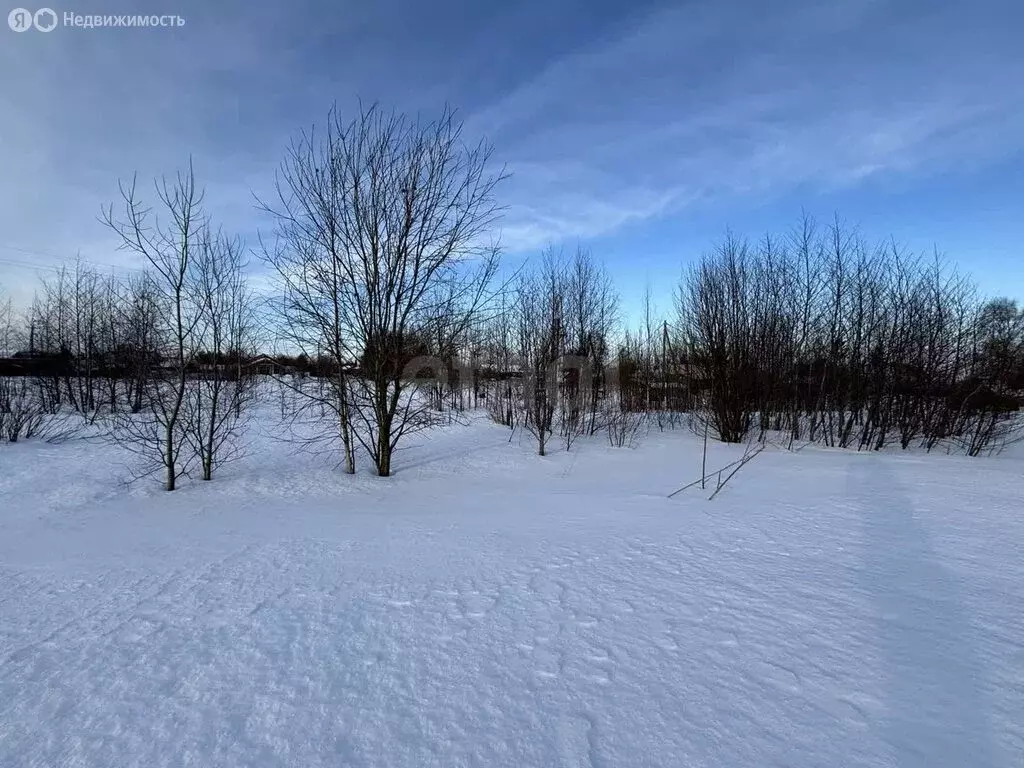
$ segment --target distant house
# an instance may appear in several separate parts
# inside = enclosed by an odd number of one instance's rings
[[[73,357],[67,352],[55,354],[24,350],[13,353],[10,357],[0,357],[0,376],[63,376],[74,375]]]
[[[259,355],[245,363],[245,366],[251,374],[260,375],[287,375],[295,372],[294,367],[283,363],[267,355]]]

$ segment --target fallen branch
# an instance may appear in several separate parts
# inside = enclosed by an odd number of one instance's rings
[[[707,479],[720,474],[724,471],[743,461],[742,457],[717,470],[713,470],[692,482],[688,484],[668,495],[668,498],[672,498],[683,491],[707,480]]]
[[[764,449],[764,445],[761,445],[758,449],[749,455],[745,452],[744,457],[738,462],[738,466],[722,481],[719,472],[719,482],[715,490],[708,500],[713,500],[718,493],[737,472]]]

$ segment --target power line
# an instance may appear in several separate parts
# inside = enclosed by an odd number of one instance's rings
[[[28,249],[0,243],[0,249],[51,259],[59,260],[60,264],[37,264],[19,260],[0,257],[0,264],[6,264],[25,268],[46,270],[58,272],[63,268],[76,261],[89,266],[132,272],[144,272],[144,268],[100,262],[78,256],[73,258],[63,257],[56,254]]]
[[[7,259],[0,258],[0,265],[7,265],[38,271],[43,271],[59,273],[61,269],[60,267],[52,265],[47,265],[33,264]]]

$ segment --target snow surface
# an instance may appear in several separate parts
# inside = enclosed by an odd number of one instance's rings
[[[611,449],[599,440],[542,459],[494,425],[481,421],[433,434],[397,456],[395,477],[343,476],[328,462],[267,439],[211,483],[192,482],[170,495],[143,484],[124,487],[116,448],[83,442],[0,446],[0,766],[861,766],[1024,766],[1024,460],[768,448],[737,475],[713,502],[698,488],[665,497],[700,474],[700,440],[683,430],[650,436],[638,450]],[[740,449],[713,444],[710,467],[738,457]]]

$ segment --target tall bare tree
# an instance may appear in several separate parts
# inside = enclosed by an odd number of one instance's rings
[[[253,297],[247,286],[244,274],[243,245],[239,239],[217,232],[203,235],[197,261],[195,289],[199,316],[197,331],[201,351],[197,355],[196,381],[190,394],[189,438],[200,462],[202,480],[210,480],[215,468],[238,455],[241,448],[239,441],[243,414],[255,396],[255,378],[245,364],[255,353],[256,326]]]
[[[606,384],[605,373],[611,362],[610,357],[612,338],[618,319],[619,299],[607,271],[595,260],[590,252],[579,247],[566,271],[567,315],[567,332],[568,354],[586,359],[586,365],[579,370],[586,373],[586,380],[578,382],[580,399],[583,405],[584,430],[592,436],[599,429],[598,418],[602,389]]]
[[[536,440],[540,457],[546,455],[549,438],[553,435],[559,404],[559,361],[564,353],[565,341],[566,280],[564,266],[553,249],[547,249],[539,268],[519,275],[514,292],[514,314],[513,347],[522,381],[522,425]]]
[[[279,172],[276,203],[262,205],[277,221],[275,244],[264,251],[280,279],[282,324],[293,344],[309,354],[327,354],[336,378],[337,414],[344,444],[352,421],[359,427],[351,431],[371,458],[379,476],[390,476],[393,450],[404,435],[430,424],[429,404],[415,397],[406,370],[423,350],[420,340],[441,334],[440,349],[464,335],[478,309],[490,298],[489,287],[498,265],[497,249],[487,241],[500,212],[493,191],[506,174],[490,170],[492,148],[485,142],[467,145],[454,112],[446,108],[438,119],[428,121],[388,112],[376,105],[360,109],[350,121],[336,108],[331,109],[324,132],[306,132],[291,145]],[[359,360],[360,375],[342,378],[345,364]],[[346,463],[351,466],[350,451],[346,443]]]
[[[141,417],[120,419],[121,440],[135,449],[147,463],[147,471],[163,468],[165,489],[175,490],[178,479],[187,472],[194,455],[186,449],[189,430],[189,371],[200,348],[199,328],[202,318],[202,308],[196,292],[196,270],[209,236],[209,224],[203,205],[203,193],[197,186],[191,161],[188,170],[177,174],[174,180],[164,178],[155,182],[156,213],[139,198],[135,179],[129,185],[119,184],[124,209],[116,215],[113,204],[103,210],[103,220],[121,239],[121,248],[141,256],[151,268],[153,299],[158,311],[157,346],[161,361],[152,368],[143,398],[145,402]]]

